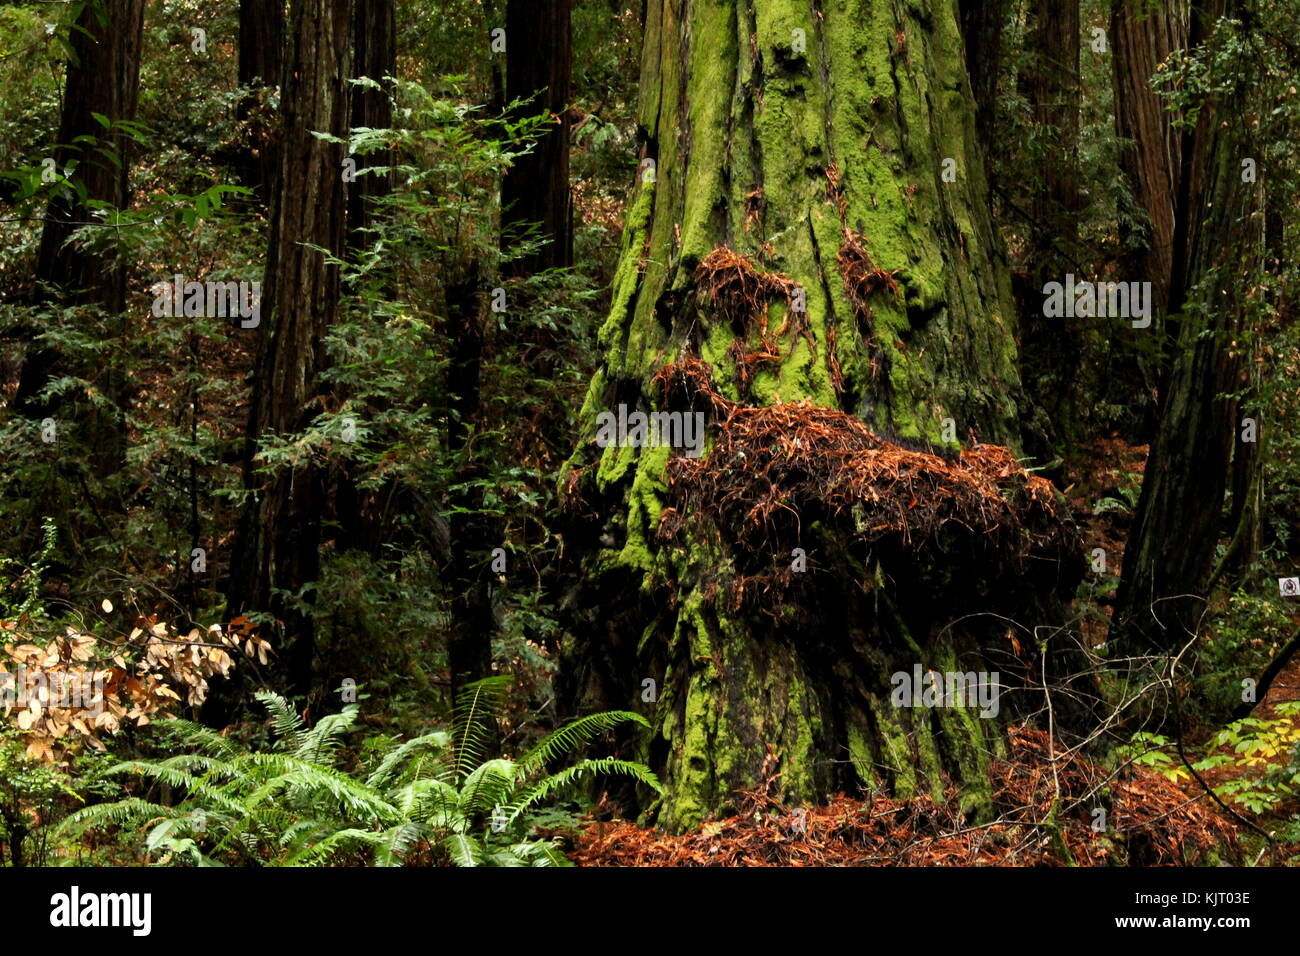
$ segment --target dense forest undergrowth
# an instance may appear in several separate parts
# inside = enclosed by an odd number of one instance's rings
[[[0,3],[0,862],[5,866],[734,865],[1294,865],[1300,861],[1300,432],[1300,336],[1296,327],[1300,3],[990,0],[917,8],[868,0],[368,0],[72,0]]]

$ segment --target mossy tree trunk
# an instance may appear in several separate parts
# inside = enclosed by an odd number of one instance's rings
[[[988,811],[987,762],[1003,743],[997,724],[962,708],[907,711],[890,706],[890,675],[922,667],[1001,672],[1004,684],[1034,642],[1021,631],[1045,595],[1074,588],[1078,569],[1060,555],[1011,580],[1001,552],[950,524],[924,555],[902,535],[888,543],[863,543],[874,512],[865,499],[847,524],[812,501],[793,503],[764,551],[741,546],[742,529],[705,525],[719,516],[685,512],[686,540],[667,541],[659,521],[674,504],[668,447],[597,447],[597,414],[624,404],[646,410],[663,406],[653,378],[667,363],[703,360],[722,399],[741,407],[801,402],[847,414],[906,444],[1017,443],[1020,390],[1008,273],[990,219],[972,96],[954,4],[925,7],[874,0],[652,0],[647,5],[639,119],[644,158],[629,210],[610,314],[599,335],[606,354],[579,419],[584,439],[562,478],[575,519],[565,545],[579,560],[566,603],[573,637],[565,671],[568,706],[642,707],[656,728],[641,752],[668,782],[658,819],[679,828],[737,807],[738,792],[763,787],[783,800],[815,799],[839,788],[888,786],[898,793],[941,792],[946,778],[962,784],[972,813]],[[763,284],[788,290],[745,321],[710,304],[699,288],[723,248],[746,256]],[[761,580],[780,580],[779,597],[737,602],[729,599]],[[791,573],[794,548],[805,549],[807,572]],[[745,465],[714,460],[724,480]],[[1008,618],[958,617],[998,610]]]

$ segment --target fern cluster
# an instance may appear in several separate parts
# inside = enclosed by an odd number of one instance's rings
[[[269,712],[277,740],[264,751],[249,751],[219,733],[183,719],[165,723],[187,752],[162,759],[129,761],[113,767],[108,773],[140,775],[185,794],[174,806],[135,797],[84,808],[67,817],[59,833],[74,836],[92,828],[140,828],[145,834],[145,851],[161,865],[324,865],[364,861],[377,866],[401,866],[414,849],[429,850],[434,861],[460,865],[550,866],[568,864],[554,841],[531,836],[530,814],[581,779],[596,774],[624,774],[658,791],[660,783],[645,765],[612,758],[583,759],[552,774],[545,767],[622,722],[647,723],[639,714],[619,711],[587,715],[554,731],[517,759],[485,758],[496,706],[508,678],[490,678],[467,687],[458,700],[452,728],[402,741],[386,739],[356,774],[339,768],[342,737],[355,726],[359,710],[355,703],[309,727],[282,696],[264,692],[257,696]]]

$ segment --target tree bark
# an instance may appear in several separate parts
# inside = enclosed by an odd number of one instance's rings
[[[380,89],[352,87],[350,121],[352,128],[386,129],[392,126],[391,82],[385,79],[396,74],[396,16],[394,0],[373,0],[356,3],[353,15],[354,76],[368,78],[380,84]],[[360,175],[348,188],[348,221],[349,245],[355,248],[367,243],[364,232],[370,224],[376,199],[392,191],[392,173]],[[392,150],[381,150],[356,159],[358,168],[393,166]]]
[[[1251,451],[1240,448],[1244,434],[1239,403],[1232,397],[1243,385],[1247,278],[1258,270],[1263,250],[1262,194],[1255,184],[1242,182],[1241,158],[1254,155],[1246,122],[1226,121],[1248,115],[1248,92],[1239,86],[1204,104],[1196,125],[1182,145],[1182,167],[1175,229],[1170,310],[1177,313],[1177,351],[1165,392],[1159,428],[1148,459],[1135,524],[1127,546],[1112,628],[1116,643],[1125,650],[1161,651],[1180,646],[1197,634],[1223,524],[1223,504],[1235,457],[1246,463]],[[1238,6],[1231,0],[1199,6],[1194,9],[1190,40],[1193,46],[1208,38],[1220,16]]]
[[[965,45],[967,69],[976,106],[976,126],[980,141],[986,144],[992,142],[998,83],[1001,70],[1004,25],[1006,16],[1005,0],[961,0],[960,7],[961,23]]]
[[[243,139],[248,145],[247,155],[243,157],[240,173],[243,184],[259,193],[264,201],[269,194],[270,185],[278,165],[275,148],[275,133],[265,101],[266,95],[282,83],[285,0],[241,0],[239,10],[239,51],[238,84],[249,91],[240,101],[237,108],[237,117],[247,126]]]
[[[508,0],[506,18],[506,101],[531,98],[531,102],[515,111],[520,118],[546,112],[554,118],[554,124],[545,131],[530,154],[518,157],[505,175],[502,186],[502,241],[503,249],[523,236],[530,224],[541,224],[541,236],[549,242],[542,250],[507,264],[509,274],[526,275],[572,263],[572,207],[569,184],[569,107],[572,54],[570,21],[572,0]]]
[[[1022,352],[1027,383],[1034,398],[1048,413],[1058,444],[1074,435],[1079,418],[1082,399],[1076,379],[1082,360],[1086,329],[1079,318],[1047,318],[1042,315],[1038,294],[1047,281],[1063,281],[1066,273],[1077,271],[1080,200],[1079,136],[1080,132],[1080,0],[1035,0],[1032,11],[1031,59],[1025,80],[1026,92],[1033,109],[1034,122],[1049,145],[1039,167],[1036,189],[1031,187],[1031,213],[1034,225],[1029,243],[1030,282]]]
[[[1187,48],[1188,13],[1183,2],[1151,5],[1140,0],[1113,0],[1110,33],[1114,71],[1116,134],[1127,142],[1120,151],[1120,165],[1136,205],[1148,221],[1149,230],[1139,248],[1130,255],[1126,268],[1131,275],[1153,283],[1156,313],[1163,314],[1167,306],[1173,266],[1173,238],[1178,180],[1181,168],[1181,140],[1173,125],[1173,118],[1151,85],[1158,68],[1176,51]]]
[[[342,251],[346,216],[342,174],[343,146],[315,138],[312,131],[324,131],[341,138],[347,136],[349,5],[345,0],[294,0],[291,9],[286,79],[282,93],[283,141],[271,210],[271,226],[263,294],[263,335],[255,368],[246,444],[245,487],[254,493],[243,513],[234,552],[230,597],[231,613],[267,608],[282,624],[289,677],[296,693],[309,689],[315,637],[311,616],[272,590],[295,592],[318,578],[323,493],[321,468],[311,463],[280,467],[266,480],[256,472],[256,443],[263,435],[288,435],[304,429],[320,410],[320,375],[327,360],[322,338],[336,319],[340,292],[339,270],[309,245]]]
[[[94,116],[97,112],[113,123],[135,119],[145,0],[107,0],[85,5],[69,37],[74,56],[68,61],[63,109],[54,159],[60,172],[74,161],[78,164],[72,178],[85,188],[86,201],[77,201],[70,191],[57,193],[50,201],[40,241],[35,272],[37,299],[68,304],[97,303],[108,313],[121,313],[126,307],[126,272],[124,266],[68,240],[79,226],[95,221],[88,204],[93,201],[106,202],[120,210],[128,205],[131,152],[129,137],[117,129],[106,130]],[[23,366],[13,404],[36,418],[52,410],[34,399],[53,375],[59,360],[56,350],[45,348],[30,356]],[[99,148],[78,141],[80,137],[94,137]],[[100,152],[100,147],[114,152],[117,162]]]
[[[598,446],[597,414],[604,411],[697,409],[709,416],[712,442],[746,416],[768,408],[803,423],[753,453],[824,440],[806,421],[826,410],[831,431],[850,433],[856,420],[914,447],[942,446],[955,459],[952,437],[1017,444],[1020,392],[1008,271],[990,216],[973,100],[955,5],[916,9],[852,0],[803,4],[769,0],[651,1],[647,6],[639,117],[644,163],[629,210],[610,314],[599,337],[606,353],[580,417],[582,442],[561,476],[573,522],[563,536],[575,563],[563,606],[574,643],[563,668],[562,705],[641,708],[655,728],[639,750],[667,783],[658,819],[676,829],[737,808],[743,790],[797,802],[856,787],[940,793],[946,779],[956,780],[972,817],[990,811],[986,759],[1002,745],[998,729],[964,710],[906,711],[890,705],[891,676],[917,665],[1000,672],[1014,686],[1006,630],[978,614],[999,608],[1030,626],[1053,618],[1042,609],[1079,579],[1077,545],[1065,533],[1032,573],[1013,581],[1014,554],[975,556],[987,546],[979,537],[923,550],[903,526],[888,547],[867,544],[880,503],[864,495],[850,522],[777,487],[781,516],[766,532],[708,509],[683,508],[678,492],[684,459],[666,448]],[[735,299],[713,299],[732,253],[746,255],[751,277]],[[723,485],[749,481],[751,462],[705,455],[703,465]],[[681,388],[687,366],[708,369],[707,385]],[[808,573],[790,573],[794,548],[805,549]],[[901,506],[925,510],[938,502],[923,495]],[[724,424],[717,412],[719,400],[738,410]]]

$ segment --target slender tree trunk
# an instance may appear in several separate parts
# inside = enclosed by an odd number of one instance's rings
[[[1032,10],[1031,63],[1027,73],[1026,91],[1033,109],[1035,123],[1048,146],[1032,188],[1031,213],[1034,223],[1028,256],[1031,270],[1022,363],[1032,395],[1046,410],[1059,439],[1070,439],[1079,421],[1081,396],[1077,380],[1087,332],[1081,318],[1044,318],[1038,293],[1047,281],[1063,281],[1066,273],[1078,271],[1079,180],[1080,86],[1080,0],[1035,0]]]
[[[354,129],[389,129],[392,125],[392,81],[397,69],[395,0],[376,0],[355,3],[352,16],[353,77],[374,80],[381,88],[356,85],[350,86],[349,124]],[[392,500],[390,489],[361,490],[352,476],[351,463],[345,460],[333,464],[327,483],[338,529],[337,546],[340,550],[357,549],[374,556],[379,553],[382,537],[382,499]],[[366,172],[347,184],[347,250],[353,257],[372,246],[376,238],[370,233],[378,200],[392,193],[393,174]],[[352,157],[358,171],[392,167],[395,156],[390,148]],[[367,415],[380,409],[366,409]]]
[[[1224,530],[1223,504],[1235,457],[1250,457],[1238,447],[1248,434],[1235,398],[1243,379],[1247,277],[1257,271],[1263,247],[1262,195],[1256,184],[1242,182],[1241,158],[1254,155],[1245,118],[1250,105],[1247,91],[1239,87],[1205,103],[1196,126],[1182,145],[1182,167],[1175,233],[1170,309],[1179,312],[1177,350],[1164,397],[1160,426],[1147,463],[1135,524],[1128,543],[1113,622],[1117,642],[1123,649],[1158,650],[1178,647],[1196,634],[1204,608],[1217,545]],[[1193,46],[1208,36],[1226,7],[1220,2],[1195,8],[1191,30]]]
[[[545,249],[507,264],[513,274],[524,275],[572,263],[572,207],[569,185],[569,107],[572,54],[570,23],[572,0],[508,0],[506,20],[507,63],[506,100],[532,99],[516,113],[522,117],[546,112],[554,116],[554,124],[542,136],[531,153],[516,159],[504,178],[502,189],[502,244],[506,247],[525,233],[528,224],[540,224],[542,237],[549,241]]]
[[[956,459],[953,437],[1016,444],[1021,397],[1008,273],[990,218],[973,100],[955,5],[915,8],[849,0],[804,5],[767,0],[650,1],[646,16],[639,120],[645,159],[629,209],[611,311],[600,337],[606,353],[578,422],[582,439],[561,480],[573,520],[563,537],[576,562],[564,606],[573,641],[563,669],[562,707],[637,707],[655,728],[639,750],[667,783],[659,821],[678,828],[737,807],[743,790],[797,802],[856,787],[940,793],[946,779],[957,781],[972,817],[990,811],[986,760],[1003,745],[998,725],[959,708],[912,711],[892,705],[890,683],[915,667],[1001,672],[1002,683],[1019,688],[1025,676],[1004,626],[979,613],[998,609],[1029,627],[1058,619],[1043,609],[1081,577],[1078,545],[1059,523],[1040,540],[1054,542],[1026,567],[1015,544],[1003,550],[944,523],[953,537],[927,547],[920,515],[942,506],[946,494],[856,491],[851,510],[828,505],[829,487],[881,459],[869,449],[838,458],[862,424],[914,447],[944,446],[956,469],[974,468],[972,451]],[[705,415],[712,449],[695,461],[665,447],[602,441],[600,413],[636,410]],[[755,470],[817,448],[806,466],[827,473],[766,487]],[[715,501],[692,497],[701,477],[723,491]],[[772,425],[762,438],[748,442],[746,426]]]
[[[967,69],[976,106],[976,126],[980,141],[988,146],[993,140],[998,82],[1001,70],[1004,25],[1006,17],[1005,0],[960,0],[961,23],[965,46]]]
[[[449,451],[458,460],[449,505],[449,562],[441,572],[452,598],[450,636],[448,646],[449,667],[453,700],[462,686],[491,674],[491,641],[495,628],[490,592],[497,575],[492,570],[492,550],[501,542],[498,523],[484,513],[482,480],[485,474],[474,453],[471,440],[479,420],[484,342],[481,309],[482,278],[472,265],[468,275],[447,290],[451,352],[447,388],[451,401]]]
[[[385,79],[396,74],[396,20],[394,0],[372,0],[356,3],[353,13],[354,76],[368,78],[380,84],[381,88],[352,87],[350,121],[353,128],[385,129],[392,126],[392,83]],[[393,178],[390,173],[361,175],[348,187],[348,220],[349,244],[354,247],[366,245],[364,231],[370,224],[376,199],[391,192]],[[393,166],[392,150],[382,150],[357,159],[358,168]]]
[[[240,32],[238,78],[239,85],[249,91],[239,102],[237,112],[239,120],[248,126],[243,139],[248,145],[248,153],[242,159],[240,174],[243,184],[258,191],[264,201],[269,195],[269,187],[277,169],[278,161],[275,153],[273,125],[266,98],[282,81],[285,0],[240,0],[239,15]]]
[[[346,216],[342,175],[343,147],[314,137],[314,130],[346,137],[348,46],[351,36],[347,0],[294,0],[291,9],[286,80],[282,94],[283,130],[264,285],[262,339],[255,371],[247,437],[245,486],[254,493],[242,517],[232,566],[231,613],[268,608],[283,625],[288,671],[295,692],[309,689],[315,635],[310,614],[272,591],[296,592],[318,578],[323,490],[321,468],[309,462],[279,467],[269,479],[257,473],[256,441],[268,434],[288,435],[305,428],[320,410],[320,377],[326,357],[322,338],[336,319],[340,290],[339,271],[311,246],[342,251]]]
[[[104,201],[121,210],[128,205],[131,152],[129,137],[116,129],[107,131],[95,117],[97,113],[114,123],[135,119],[145,0],[103,0],[85,5],[69,37],[73,56],[68,62],[63,109],[54,159],[60,172],[77,163],[72,178],[85,188],[85,200],[78,200],[70,189],[55,195],[50,202],[39,245],[35,275],[37,298],[71,304],[96,303],[109,313],[122,313],[126,305],[126,274],[124,266],[68,240],[79,226],[96,221],[89,204]],[[24,364],[13,405],[36,418],[52,410],[35,398],[56,371],[60,355],[47,347],[32,354]],[[116,162],[81,140],[86,136],[115,153]]]
[[[1173,238],[1178,179],[1181,169],[1181,140],[1172,123],[1173,118],[1151,84],[1157,70],[1172,53],[1187,47],[1187,11],[1184,2],[1151,4],[1136,0],[1113,0],[1110,33],[1114,71],[1116,134],[1126,142],[1120,153],[1120,164],[1137,208],[1146,218],[1150,227],[1139,247],[1130,256],[1126,268],[1131,275],[1153,283],[1157,313],[1163,314],[1167,306],[1173,266]]]

